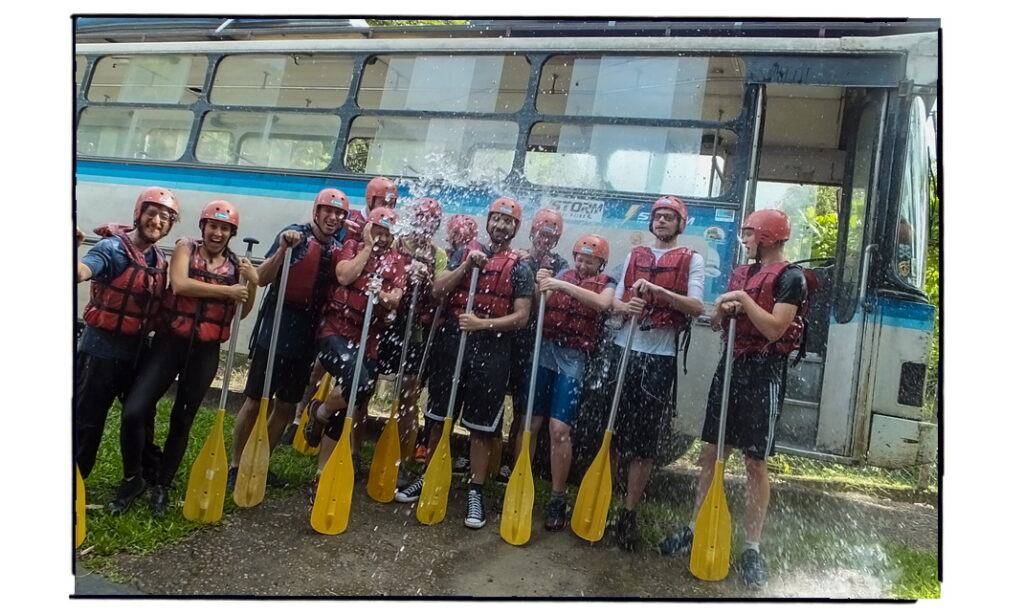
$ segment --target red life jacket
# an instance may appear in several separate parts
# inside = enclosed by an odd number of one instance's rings
[[[563,292],[555,291],[548,294],[543,325],[543,336],[556,342],[561,345],[580,350],[587,353],[593,350],[600,335],[604,316],[576,299]],[[612,279],[602,272],[583,280],[573,268],[561,276],[562,280],[590,291],[600,294]]]
[[[637,246],[632,249],[629,265],[624,274],[624,284],[626,289],[620,301],[627,302],[633,297],[631,288],[636,280],[643,279],[678,294],[686,296],[688,288],[688,275],[693,251],[685,247],[677,247],[663,254],[657,262],[653,250],[644,246]],[[686,329],[690,322],[690,316],[673,308],[667,300],[658,297],[647,301],[649,328],[670,328],[678,331]]]
[[[325,277],[334,278],[333,268],[327,272],[321,272],[321,267],[333,267],[335,253],[340,249],[332,238],[328,244],[323,244],[315,237],[310,226],[306,225],[302,232],[306,250],[302,259],[292,264],[289,271],[288,282],[285,292],[285,302],[296,307],[306,309],[318,309],[317,281],[318,277]],[[325,296],[326,292],[320,295]]]
[[[809,303],[806,297],[798,307],[796,316],[787,329],[779,339],[770,343],[745,314],[737,317],[734,355],[739,356],[747,354],[776,354],[786,356],[800,347],[804,325],[804,316],[808,309]],[[742,289],[751,295],[756,304],[769,313],[773,311],[775,304],[775,284],[779,276],[788,268],[795,267],[803,271],[801,267],[783,261],[764,266],[754,274],[750,276],[750,270],[753,265],[742,265],[736,268],[729,279],[728,291]],[[808,297],[811,291],[809,286]]]
[[[481,251],[485,251],[485,246],[476,239],[472,239],[463,247],[470,251],[474,250]],[[457,250],[449,248],[445,250],[447,255],[450,258],[452,254]]]
[[[237,305],[236,301],[189,297],[175,294],[173,290],[164,295],[164,320],[172,333],[178,336],[188,338],[195,334],[197,340],[204,342],[215,341],[221,344],[230,337],[230,328]],[[213,272],[207,270],[206,263],[201,254],[202,240],[188,239],[191,252],[188,274],[190,278],[206,283],[224,286],[231,286],[239,283],[239,267],[237,257],[230,249],[225,249],[225,261]]]
[[[512,312],[514,302],[512,278],[512,272],[520,256],[519,251],[512,249],[507,249],[488,258],[484,267],[479,274],[472,312],[480,318],[495,318],[505,316]],[[466,311],[471,275],[466,273],[449,297],[446,312],[447,317],[455,320]],[[468,250],[464,255],[468,257]]]
[[[160,310],[162,297],[166,287],[167,271],[167,262],[161,250],[155,246],[151,248],[156,255],[156,266],[148,266],[145,255],[136,248],[126,233],[131,227],[107,225],[94,230],[99,236],[113,236],[119,239],[128,257],[128,265],[121,274],[106,284],[93,279],[90,286],[90,300],[83,313],[83,319],[89,326],[119,334],[128,335],[147,334],[155,322],[155,317]]]
[[[335,285],[324,308],[323,322],[319,334],[320,338],[337,335],[342,336],[354,344],[359,344],[368,301],[367,288],[374,275],[382,278],[381,292],[389,292],[393,290],[400,278],[404,277],[405,259],[395,249],[390,249],[380,256],[371,255],[363,269],[354,281],[348,285]],[[381,334],[386,327],[385,318],[386,312],[377,305],[374,311],[367,339],[366,355],[371,358],[376,358]]]
[[[422,288],[418,297],[417,314],[420,323],[425,326],[431,326],[435,311],[441,303],[432,297],[431,293],[426,290],[434,281],[438,253],[441,249],[432,243],[430,244],[431,253],[430,257],[417,255],[406,249],[404,242],[400,240],[397,244],[399,253],[409,262],[415,261],[423,263],[427,267],[428,275],[427,285]],[[411,291],[408,295],[408,300],[411,300]]]

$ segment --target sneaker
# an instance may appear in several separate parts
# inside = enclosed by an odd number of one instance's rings
[[[416,446],[414,459],[416,463],[425,463],[427,459],[428,454],[427,447],[422,445]]]
[[[111,514],[118,515],[125,513],[131,506],[137,497],[141,495],[146,489],[146,482],[142,476],[135,476],[130,479],[123,479],[118,488],[116,494],[115,499],[108,504],[108,510]]]
[[[741,558],[740,565],[742,572],[742,578],[744,583],[748,588],[757,589],[763,588],[768,578],[768,574],[764,557],[758,551],[748,548],[743,551]]]
[[[512,474],[512,468],[505,464],[500,466],[495,479],[498,483],[507,484],[509,481]]]
[[[360,457],[354,454],[353,454],[352,458],[353,466],[353,473],[355,481],[361,481],[365,475],[365,471]]]
[[[547,531],[561,531],[566,527],[567,511],[567,507],[565,499],[549,501],[547,508],[547,515],[544,526]]]
[[[266,485],[273,488],[284,488],[288,487],[289,483],[286,479],[279,477],[271,471],[267,470]]]
[[[291,446],[293,443],[294,437],[296,434],[298,425],[293,422],[288,425],[283,433],[281,438],[278,445]]]
[[[470,490],[468,494],[467,511],[467,515],[464,522],[465,526],[474,529],[482,528],[486,524],[486,520],[483,502],[483,496],[480,491]]]
[[[320,422],[317,418],[317,413],[320,403],[311,403],[307,408],[308,418],[303,430],[303,435],[310,447],[315,448],[319,446],[326,426],[326,422]]]
[[[679,532],[666,538],[657,545],[662,555],[673,556],[679,554],[687,554],[691,551],[694,534],[692,530],[687,525]]]
[[[153,488],[150,498],[150,507],[152,515],[159,517],[165,514],[170,501],[171,487],[157,484]]]
[[[470,462],[468,457],[463,456],[459,456],[454,460],[452,468],[453,473],[458,474],[463,474],[468,472],[470,468]]]
[[[397,491],[394,498],[395,501],[403,503],[412,502],[416,502],[419,498],[423,488],[423,478],[419,477],[413,482],[400,490]]]
[[[621,509],[616,526],[616,538],[620,549],[632,552],[636,550],[639,544],[639,533],[636,518],[636,512],[625,509]]]
[[[320,476],[320,474],[316,474],[313,479],[310,485],[309,494],[309,499],[310,505],[314,505],[317,492]]]
[[[230,467],[228,471],[227,476],[226,489],[228,493],[233,492],[236,484],[238,471],[238,467]]]

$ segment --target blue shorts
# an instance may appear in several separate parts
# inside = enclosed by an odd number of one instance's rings
[[[580,402],[582,390],[582,381],[544,367],[538,367],[537,380],[533,412],[534,417],[549,417],[560,421],[566,424],[572,425]]]

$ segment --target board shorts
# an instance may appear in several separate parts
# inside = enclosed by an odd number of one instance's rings
[[[533,411],[533,417],[547,417],[555,419],[571,426],[575,418],[582,394],[582,381],[570,377],[562,373],[543,367],[538,367],[538,372]]]
[[[275,357],[270,392],[271,397],[287,403],[300,403],[312,370],[313,361],[312,357],[293,358],[278,353]],[[269,353],[269,349],[257,345],[250,356],[250,365],[244,393],[249,398],[262,399]]]
[[[674,414],[674,387],[676,375],[676,360],[674,356],[663,356],[631,351],[624,378],[623,389],[615,422],[613,444],[621,458],[652,460],[656,458],[659,438],[664,430],[671,428],[671,421]],[[619,357],[613,358],[612,373],[617,373],[621,352],[619,348]]]
[[[784,393],[785,356],[769,356],[756,355],[736,357],[733,362],[726,426],[725,445],[742,450],[745,457],[763,460],[774,453],[775,430]],[[701,439],[707,443],[717,444],[725,362],[723,357],[713,378],[709,393]]]
[[[507,386],[511,361],[508,336],[484,331],[477,331],[468,334],[457,397],[452,415],[461,415],[460,424],[469,430],[480,433],[501,433],[505,391]],[[429,400],[425,414],[427,418],[442,422],[446,416],[453,380],[460,335],[456,322],[441,327],[435,338],[436,347],[431,350],[432,357],[428,387]]]
[[[318,342],[320,352],[317,357],[321,363],[336,380],[346,404],[351,392],[350,388],[357,359],[358,347],[343,336],[336,335],[322,338]],[[360,405],[370,398],[374,389],[376,360],[365,355],[359,377],[359,383],[356,393],[356,404]],[[340,438],[347,410],[339,410],[330,416],[324,434],[332,439],[336,440]]]

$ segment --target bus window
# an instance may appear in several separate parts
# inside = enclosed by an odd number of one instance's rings
[[[193,112],[187,110],[157,109],[135,109],[92,107],[84,110],[79,120],[76,141],[76,152],[81,155],[157,160],[178,160],[184,152],[193,119]]]
[[[97,61],[90,83],[88,99],[93,102],[113,102],[191,104],[197,100],[202,89],[207,68],[207,60],[204,56],[192,55],[141,55],[137,56],[106,56]]]
[[[538,123],[531,130],[526,152],[526,178],[531,182],[540,185],[662,194],[667,193],[689,196],[719,196],[727,189],[729,174],[724,175],[725,183],[718,174],[726,167],[723,155],[735,149],[736,134],[727,130],[718,130],[718,156],[711,156],[715,130],[611,125],[582,125]]]
[[[523,107],[530,67],[525,57],[512,55],[506,56],[427,56],[380,55],[369,58],[364,68],[357,95],[357,104],[364,109],[414,110],[422,111],[515,112]]]
[[[721,121],[735,119],[740,114],[746,72],[741,59],[735,57],[623,56],[614,55],[585,57],[561,55],[550,58],[542,67],[536,109],[544,114]]]
[[[83,80],[87,61],[85,57],[77,54],[74,58],[75,80],[75,96],[79,94]]]
[[[277,113],[226,111],[212,111],[204,117],[196,156],[201,162],[309,170],[323,170],[330,164],[342,120],[338,116],[291,113]],[[232,149],[237,142],[239,151]]]
[[[443,175],[452,180],[478,180],[483,177],[507,177],[510,171],[519,128],[514,122],[462,119],[379,117],[361,116],[353,120],[345,159],[349,170],[371,174],[428,176]],[[491,152],[485,156],[477,153],[482,150]]]
[[[756,189],[755,210],[770,209],[779,209],[785,212],[789,218],[791,226],[791,235],[785,246],[785,259],[791,262],[811,259],[834,258],[838,225],[838,202],[839,188],[835,186],[758,181]]]
[[[896,253],[893,259],[899,279],[919,289],[924,289],[927,246],[928,216],[930,194],[928,173],[929,163],[926,136],[927,111],[921,98],[917,97],[911,102],[908,122],[907,145],[904,158],[899,195],[899,215],[896,231]]]
[[[353,59],[344,55],[320,54],[298,54],[252,54],[228,56],[222,59],[217,67],[211,91],[211,102],[215,104],[311,108],[336,108],[343,104],[348,95],[353,69]]]

